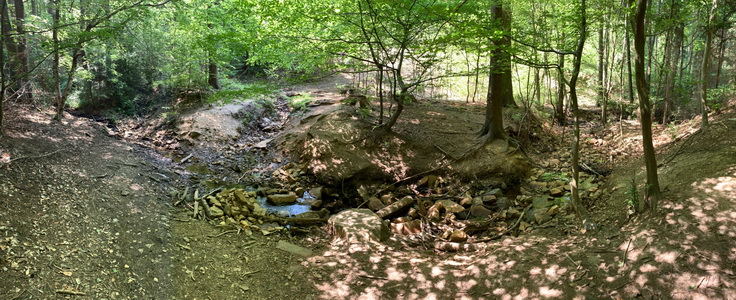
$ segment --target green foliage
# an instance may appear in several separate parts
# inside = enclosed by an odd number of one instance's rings
[[[714,111],[720,111],[723,105],[725,105],[727,100],[736,95],[736,85],[731,84],[733,85],[729,85],[713,89],[709,89],[707,94],[708,98],[707,102],[710,109]]]
[[[640,197],[637,189],[637,185],[635,180],[636,179],[632,177],[631,182],[629,186],[627,191],[625,191],[625,200],[628,207],[633,211],[638,211],[639,207]]]
[[[222,89],[215,91],[207,96],[206,101],[210,103],[230,103],[234,101],[252,99],[259,99],[265,96],[271,95],[277,91],[276,87],[266,82],[241,83],[230,81],[226,84],[224,84]]]
[[[310,94],[300,94],[289,99],[289,107],[294,111],[306,111],[307,109],[307,105],[311,102],[315,100]]]
[[[539,179],[544,182],[557,181],[562,181],[566,183],[569,183],[571,179],[570,177],[566,176],[566,174],[558,173],[545,172],[539,176]]]

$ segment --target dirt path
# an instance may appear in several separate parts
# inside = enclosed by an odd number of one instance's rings
[[[708,133],[696,137],[660,170],[665,193],[661,216],[637,218],[619,227],[630,175],[643,172],[636,162],[619,170],[612,178],[605,197],[591,210],[601,228],[593,233],[578,234],[565,216],[550,226],[540,226],[517,237],[509,236],[486,243],[487,248],[480,252],[449,253],[433,251],[431,244],[396,238],[381,246],[363,247],[336,244],[320,227],[293,237],[288,232],[247,236],[193,219],[188,208],[174,207],[168,193],[191,183],[186,171],[169,160],[108,135],[105,127],[85,119],[66,116],[63,127],[50,121],[51,112],[20,110],[10,116],[4,137],[0,138],[0,273],[0,299],[65,299],[82,294],[92,299],[520,299],[534,298],[581,299],[691,299],[695,298],[736,299],[736,249],[733,241],[736,236],[736,141],[730,138],[736,124],[733,116],[720,118]],[[307,258],[276,249],[280,240],[307,247],[315,254]]]
[[[70,294],[81,293],[95,299],[147,298],[152,299],[163,299],[172,294],[171,237],[169,206],[163,196],[176,174],[160,164],[148,152],[129,145],[109,136],[103,126],[85,119],[67,116],[61,125],[48,120],[50,113],[22,110],[7,120],[6,134],[0,141],[0,152],[9,154],[10,162],[0,163],[0,206],[0,288],[0,299],[42,299],[65,298]]]

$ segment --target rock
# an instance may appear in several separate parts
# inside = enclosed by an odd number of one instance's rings
[[[379,199],[375,197],[371,197],[368,201],[367,207],[371,210],[373,211],[377,211],[383,209],[386,205]]]
[[[418,233],[422,231],[421,220],[413,220],[408,222],[398,223],[391,223],[391,232],[402,235],[408,235]]]
[[[301,187],[300,187],[296,189],[295,188],[295,192],[297,196],[297,197],[302,198],[300,197],[304,197],[305,189]]]
[[[313,199],[305,199],[302,203],[302,204],[309,205],[312,209],[319,208],[322,206],[323,202],[323,200]]]
[[[295,193],[291,192],[287,194],[275,194],[267,196],[267,200],[275,205],[287,205],[292,204],[296,201],[297,197]]]
[[[497,200],[497,197],[494,195],[485,195],[481,197],[481,198],[484,203],[489,203],[493,202]]]
[[[502,196],[503,195],[501,189],[497,188],[495,188],[489,191],[488,191],[487,195],[492,195],[498,197]]]
[[[464,242],[468,239],[468,234],[461,230],[456,230],[452,232],[448,239],[451,242],[455,242],[459,243]]]
[[[444,207],[447,212],[453,213],[457,213],[461,212],[465,210],[465,208],[455,202],[451,200],[440,200],[436,202],[439,203]]]
[[[350,243],[373,243],[386,240],[390,235],[388,227],[378,215],[367,209],[348,209],[332,216],[328,219],[328,224],[333,234],[338,238]]]
[[[311,250],[291,243],[281,240],[277,244],[276,248],[296,255],[304,257],[308,257],[312,255],[312,251]]]
[[[216,206],[213,206],[209,208],[210,212],[210,216],[214,218],[221,217],[225,214],[224,213],[223,210]]]
[[[264,149],[268,147],[268,145],[271,141],[273,139],[266,139],[262,141],[261,141],[255,145],[254,144],[254,148],[260,149]]]
[[[515,219],[520,217],[521,213],[519,210],[513,207],[511,208],[509,208],[506,212],[507,219]]]
[[[504,210],[509,208],[513,206],[514,204],[512,200],[506,197],[501,197],[497,200],[496,201],[496,207],[500,210]]]
[[[552,216],[553,216],[559,213],[560,209],[561,208],[557,205],[555,205],[548,209],[548,214]]]
[[[548,184],[545,182],[532,181],[531,183],[530,181],[530,185],[533,189],[541,191],[546,191]]]
[[[550,220],[551,218],[550,214],[548,213],[547,209],[536,209],[534,213],[534,219],[537,224],[541,224]]]
[[[393,201],[393,195],[389,194],[384,194],[386,195],[381,196],[381,201],[386,205],[390,205]]]
[[[321,200],[325,199],[325,194],[324,196],[325,189],[322,187],[317,187],[309,190],[309,194],[313,197],[317,199]]]
[[[467,194],[460,200],[459,204],[462,206],[468,206],[472,204],[474,199],[468,194]]]
[[[470,207],[469,212],[472,217],[478,217],[483,218],[489,216],[492,212],[481,204],[474,204]]]
[[[564,195],[564,190],[556,187],[557,188],[552,188],[550,191],[550,195],[554,197],[559,197]]]

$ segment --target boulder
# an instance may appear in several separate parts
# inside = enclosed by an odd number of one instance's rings
[[[349,243],[373,243],[386,240],[389,236],[389,230],[387,226],[380,217],[368,209],[348,209],[330,217],[328,221],[328,225],[336,238],[343,240]]]

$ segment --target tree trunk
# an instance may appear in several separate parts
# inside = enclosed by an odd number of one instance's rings
[[[490,61],[489,84],[487,98],[485,121],[484,125],[479,134],[488,141],[505,138],[505,133],[503,123],[503,107],[509,103],[515,103],[513,100],[511,76],[511,62],[509,53],[507,52],[510,45],[510,38],[506,35],[510,33],[510,16],[505,12],[507,4],[499,1],[491,7],[491,13],[494,18],[501,20],[501,26],[504,36],[493,40],[494,47],[492,48]]]
[[[555,103],[554,110],[556,120],[559,125],[564,126],[566,125],[566,119],[564,107],[564,102],[566,91],[564,81],[564,69],[565,59],[564,55],[559,55],[559,63],[560,70],[557,81],[558,88],[557,99]]]
[[[640,204],[640,209],[644,210],[649,208],[652,212],[656,211],[660,193],[655,152],[652,141],[651,118],[651,105],[649,99],[649,93],[645,75],[645,28],[644,28],[647,5],[647,0],[638,0],[635,17],[633,21],[635,54],[635,66],[637,90],[639,97],[641,126],[642,130],[644,158],[647,174],[647,178],[644,201]]]
[[[494,18],[500,20],[500,25],[504,35],[498,40],[494,41],[494,43],[498,49],[502,50],[497,62],[502,72],[500,73],[502,82],[503,104],[506,107],[518,107],[518,106],[514,99],[513,91],[512,72],[511,74],[512,66],[511,56],[509,52],[511,47],[511,40],[510,36],[511,32],[511,11],[508,1],[496,1],[500,3],[496,5],[497,11],[493,12]]]
[[[664,91],[664,106],[661,115],[659,119],[662,124],[666,124],[670,122],[669,117],[674,104],[675,90],[675,82],[678,74],[677,69],[679,64],[680,56],[679,47],[680,41],[678,41],[679,36],[676,31],[680,25],[677,25],[668,35],[669,37],[666,42],[665,62],[666,76]],[[673,19],[679,14],[679,7],[675,0],[672,0],[670,4],[670,18]]]
[[[74,50],[70,69],[67,75],[67,82],[61,94],[58,98],[58,103],[56,115],[54,119],[58,121],[61,121],[68,96],[70,94],[73,83],[75,73],[80,59],[84,56],[84,52],[82,51],[81,46],[78,45]]]
[[[218,77],[218,67],[214,60],[210,58],[209,60],[208,67],[208,84],[214,89],[220,89],[220,87]]]
[[[630,32],[628,25],[625,29],[625,44],[627,67],[628,71],[627,76],[628,82],[627,86],[628,94],[627,92],[629,103],[634,103],[634,94],[633,75],[631,59]]]
[[[581,0],[581,22],[580,35],[575,54],[573,69],[569,83],[570,87],[570,101],[574,120],[573,139],[571,150],[572,179],[570,184],[571,190],[571,203],[585,230],[589,229],[590,222],[588,219],[588,214],[587,210],[582,204],[579,192],[579,175],[580,171],[579,158],[580,132],[578,103],[577,90],[576,88],[580,70],[584,46],[587,35],[586,0]]]
[[[383,93],[384,74],[383,67],[379,65],[379,77],[378,81],[380,82],[378,84],[379,102],[380,106],[379,121],[379,125],[383,125],[384,113],[384,91]]]
[[[3,136],[4,132],[3,127],[4,119],[4,105],[3,105],[5,98],[6,77],[4,65],[5,65],[5,53],[3,45],[5,42],[5,36],[0,34],[0,136]],[[6,15],[4,13],[0,13],[0,31],[4,33],[6,24],[5,19]],[[6,11],[7,7],[7,1],[0,1],[0,11]]]
[[[605,53],[604,34],[603,24],[601,24],[601,28],[598,31],[598,68],[597,77],[598,81],[597,94],[596,105],[600,106],[602,105],[604,88],[604,74],[605,70],[604,63],[605,58],[604,57]]]
[[[17,52],[15,58],[17,67],[15,80],[17,83],[15,87],[19,93],[19,97],[26,101],[32,100],[32,95],[30,92],[30,87],[28,86],[29,66],[27,43],[24,24],[25,22],[25,8],[22,0],[14,0],[15,8],[15,14],[16,22],[15,26],[17,34]],[[25,92],[24,89],[28,89]]]
[[[60,120],[61,115],[58,111],[61,110],[62,112],[66,101],[62,101],[60,86],[61,85],[60,70],[60,45],[58,37],[58,26],[60,23],[60,7],[59,0],[53,0],[52,19],[52,41],[54,49],[54,60],[52,65],[53,81],[54,96],[57,104],[57,113],[56,119]]]
[[[706,30],[706,41],[703,56],[701,70],[701,88],[700,99],[702,114],[702,128],[707,129],[709,125],[707,95],[709,75],[710,54],[712,46],[713,26],[714,20],[717,12],[718,0],[713,0],[708,19]]]

